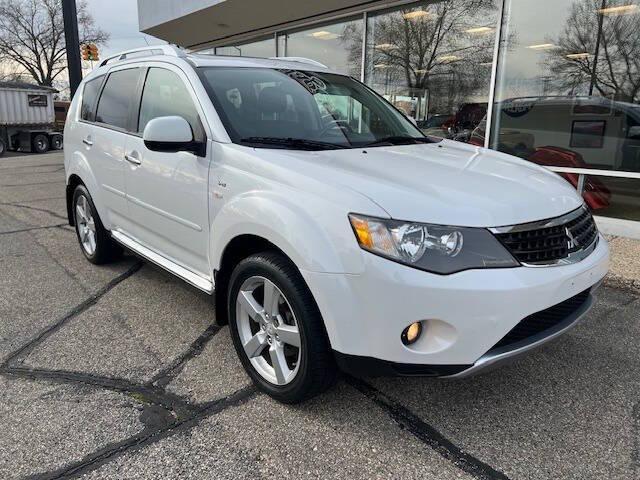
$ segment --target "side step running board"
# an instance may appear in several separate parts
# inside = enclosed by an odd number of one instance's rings
[[[204,277],[181,266],[161,255],[140,244],[139,242],[119,231],[112,231],[111,234],[113,238],[127,248],[149,261],[157,265],[199,289],[209,294],[213,293],[214,285],[211,278]]]

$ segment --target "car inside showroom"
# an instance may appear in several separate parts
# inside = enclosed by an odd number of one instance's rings
[[[263,57],[307,57],[364,82],[415,121],[425,134],[492,148],[547,167],[559,173],[581,193],[603,232],[640,237],[640,74],[640,35],[637,28],[640,12],[639,2],[624,0],[480,0],[403,2],[381,1],[361,1],[285,2],[286,8],[270,9],[266,2],[230,0],[194,0],[164,8],[151,0],[138,0],[141,31],[197,52],[220,55]],[[346,121],[357,116],[357,106],[346,101],[324,105],[333,115]]]

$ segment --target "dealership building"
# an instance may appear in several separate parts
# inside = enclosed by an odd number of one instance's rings
[[[212,54],[263,57],[306,57],[361,80],[415,120],[426,134],[454,139],[496,149],[545,166],[563,175],[584,197],[604,231],[640,238],[640,0],[485,0],[383,1],[343,0],[304,1],[295,0],[138,0],[140,31],[194,51]],[[335,113],[349,119],[349,107]]]

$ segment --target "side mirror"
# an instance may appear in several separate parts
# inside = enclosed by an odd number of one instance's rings
[[[149,150],[161,152],[178,152],[182,151],[191,152],[200,156],[204,156],[205,144],[201,142],[194,141],[193,133],[190,125],[184,118],[177,116],[167,116],[153,119],[148,122],[143,133],[143,140],[146,146]]]

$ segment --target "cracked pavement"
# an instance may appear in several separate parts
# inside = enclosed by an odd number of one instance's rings
[[[359,380],[343,376],[333,390],[302,405],[284,406],[255,391],[236,358],[227,328],[215,326],[211,298],[156,268],[129,255],[109,266],[97,267],[88,263],[80,252],[73,229],[66,224],[62,154],[9,155],[0,159],[0,454],[0,478],[146,478],[345,478],[496,479],[597,478],[620,479],[640,478],[640,291],[616,282],[606,282],[590,315],[567,335],[510,366],[473,378],[455,381],[397,378]]]

